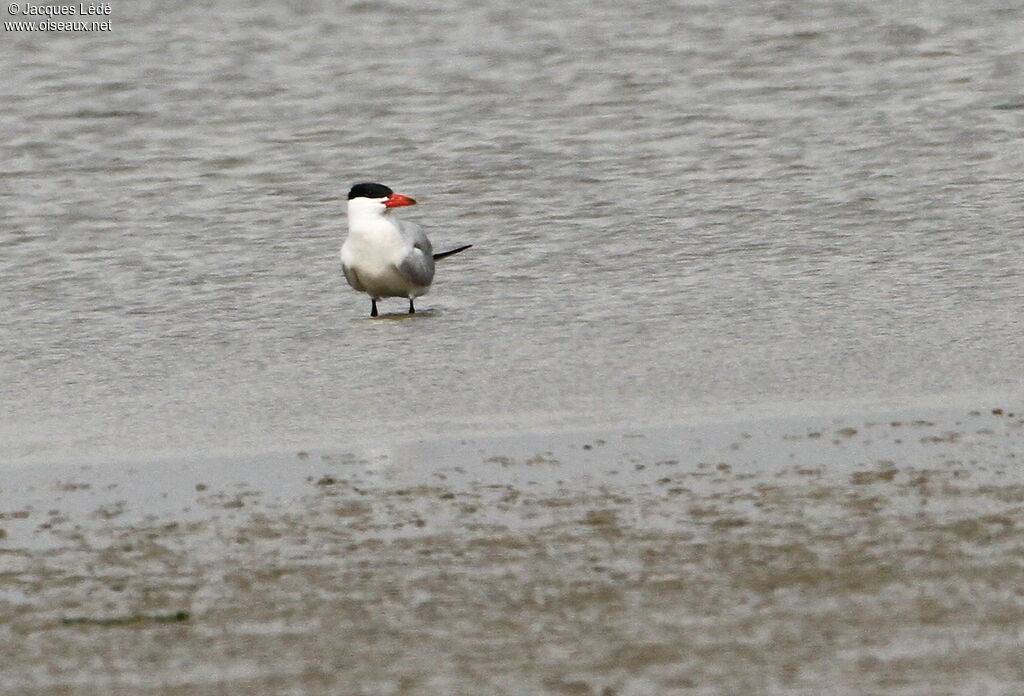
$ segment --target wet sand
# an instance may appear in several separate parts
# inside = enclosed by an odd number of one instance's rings
[[[666,427],[432,440],[385,448],[70,467],[24,467],[8,471],[0,488],[0,650],[4,656],[0,694],[542,694],[639,696],[649,694],[1010,694],[1024,691],[1024,469],[1024,408],[1002,403],[813,417],[748,417]]]

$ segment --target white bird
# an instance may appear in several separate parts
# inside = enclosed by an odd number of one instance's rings
[[[467,245],[434,255],[429,239],[418,225],[399,219],[391,214],[393,208],[417,204],[413,198],[393,192],[389,187],[375,183],[361,183],[353,186],[349,192],[347,209],[349,232],[340,252],[344,275],[350,286],[371,296],[371,317],[378,316],[377,301],[387,297],[409,297],[409,314],[415,314],[414,299],[428,292],[435,273],[435,261],[460,252],[472,246]]]

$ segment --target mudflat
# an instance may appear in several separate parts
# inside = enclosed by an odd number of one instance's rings
[[[379,448],[81,467],[25,467],[9,471],[0,490],[0,647],[4,655],[1,694],[631,694],[779,693],[910,694],[1010,693],[1024,683],[1022,557],[1024,409],[988,404],[971,409],[936,408],[812,417],[749,417],[676,426],[426,440]]]

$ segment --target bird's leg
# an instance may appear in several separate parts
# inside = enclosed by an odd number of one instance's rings
[[[415,310],[413,300],[413,298],[409,298],[409,309],[408,313],[411,314],[415,314]]]
[[[378,311],[376,301],[375,299],[371,298],[371,310],[370,317],[378,317]]]

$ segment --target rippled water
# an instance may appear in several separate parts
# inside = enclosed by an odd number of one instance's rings
[[[114,3],[109,34],[4,33],[0,54],[5,76],[0,111],[1,456],[8,461],[340,444],[374,438],[567,423],[642,422],[725,405],[1019,391],[1024,370],[1021,194],[1024,42],[1018,5],[1008,2],[848,2],[506,3],[435,1],[408,7],[390,2]],[[405,215],[426,226],[438,248],[472,242],[473,250],[443,263],[421,314],[408,321],[368,321],[366,299],[345,286],[336,256],[345,230],[343,193],[358,180],[379,180],[421,201]]]

